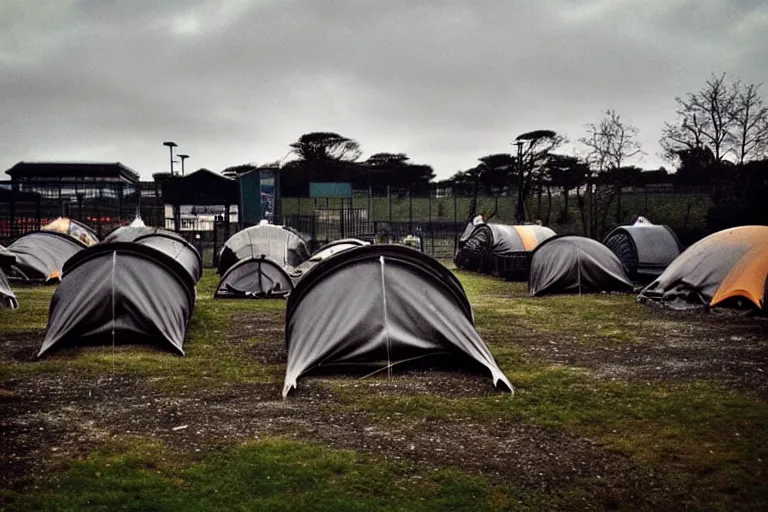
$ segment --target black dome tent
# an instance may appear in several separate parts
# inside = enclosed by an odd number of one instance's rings
[[[633,286],[625,272],[617,256],[601,243],[585,237],[566,235],[551,238],[542,243],[533,251],[528,286],[530,296],[537,296],[549,294],[572,294],[610,292],[633,292]]]
[[[214,298],[273,298],[284,297],[291,292],[296,274],[294,267],[309,259],[309,252],[303,238],[289,228],[267,224],[263,224],[244,229],[232,236],[224,245],[219,260],[219,273],[223,276],[214,294]]]
[[[294,276],[294,280],[299,279],[314,266],[340,252],[359,247],[369,245],[369,242],[354,238],[346,238],[329,242],[321,247],[307,260],[295,268]]]
[[[298,233],[287,227],[268,224],[263,224],[250,227],[240,231],[229,238],[225,243],[220,254],[218,266],[218,273],[223,276],[231,266],[242,259],[266,256],[284,268],[289,267],[295,267],[309,258],[310,254],[305,241]]]
[[[665,225],[656,225],[652,224],[641,217],[634,225],[620,226],[608,233],[603,242],[606,246],[618,256],[631,278],[649,281],[659,276],[666,268],[681,252],[683,248],[678,238],[672,229]]]
[[[228,268],[222,277],[215,291],[214,298],[277,298],[286,296],[293,290],[293,278],[283,266],[268,256],[263,255],[244,258],[238,261]]]
[[[384,244],[375,244],[342,251],[318,263],[299,280],[288,299],[286,315],[286,343],[288,358],[283,391],[284,397],[297,386],[297,378],[321,368],[366,367],[376,369],[387,369],[431,356],[439,356],[472,367],[481,367],[490,372],[494,385],[502,384],[512,391],[512,386],[497,365],[491,353],[475,329],[472,310],[460,282],[449,270],[432,258],[416,250],[403,246]]]
[[[16,262],[9,267],[8,277],[12,280],[18,280],[26,282],[50,282],[60,280],[63,265],[71,257],[86,248],[85,244],[72,236],[53,231],[39,231],[24,235],[8,246],[8,250],[16,256]]]
[[[490,223],[482,223],[474,226],[470,223],[460,238],[457,251],[454,258],[454,262],[458,268],[488,274],[497,274],[507,278],[515,278],[519,275],[527,275],[530,253],[538,244],[555,235],[554,231],[544,226],[536,225],[509,225]]]
[[[134,242],[114,242],[97,244],[79,253],[65,263],[63,280],[51,299],[47,329],[38,357],[50,350],[54,345],[81,343],[154,342],[167,343],[182,355],[187,325],[194,307],[196,277],[200,275],[200,257],[191,245],[186,245],[165,236],[149,235]]]

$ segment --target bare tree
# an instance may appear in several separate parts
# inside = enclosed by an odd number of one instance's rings
[[[732,133],[736,124],[736,114],[739,93],[736,86],[728,82],[725,74],[718,76],[712,75],[700,91],[687,94],[685,98],[676,97],[678,108],[676,112],[678,118],[673,124],[665,123],[660,142],[668,157],[675,157],[679,151],[700,148],[705,145],[711,149],[717,163],[723,162],[734,149]]]
[[[746,161],[763,158],[768,148],[768,106],[764,104],[763,100],[759,94],[760,84],[744,84],[736,82],[735,87],[736,95],[734,109],[734,124],[733,135],[735,146],[735,153],[739,164],[743,165]]]
[[[586,159],[590,169],[587,181],[587,199],[590,211],[589,215],[588,236],[592,236],[598,228],[597,220],[600,209],[603,213],[602,218],[606,218],[608,209],[617,195],[620,206],[622,181],[618,171],[624,168],[627,159],[642,153],[641,144],[636,140],[639,130],[632,125],[624,122],[616,110],[608,109],[598,124],[591,123],[586,125],[586,135],[578,140],[588,150]],[[593,191],[592,173],[605,173],[609,171],[617,174],[613,185]],[[593,196],[596,191],[599,197]],[[620,208],[617,217],[620,215]]]

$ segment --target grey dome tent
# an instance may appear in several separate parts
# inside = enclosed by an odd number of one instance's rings
[[[288,357],[283,392],[284,397],[297,386],[297,380],[303,375],[323,369],[358,369],[390,370],[397,365],[405,365],[431,357],[447,359],[474,368],[482,368],[491,374],[494,385],[500,384],[512,391],[512,386],[497,365],[491,353],[475,329],[472,310],[460,282],[448,269],[432,258],[416,250],[404,246],[385,244],[375,244],[342,251],[320,262],[303,275],[288,298],[286,316],[286,344]]]
[[[658,277],[666,268],[681,252],[683,248],[678,238],[672,229],[665,225],[654,225],[642,220],[632,225],[620,226],[608,233],[603,242],[608,248],[618,256],[627,271],[630,278],[648,281]]]
[[[307,260],[294,269],[294,279],[300,279],[302,275],[309,271],[314,266],[328,258],[340,252],[358,247],[369,245],[369,242],[354,238],[346,238],[329,242],[320,248]]]
[[[585,237],[565,235],[551,238],[541,244],[533,251],[528,286],[529,294],[534,297],[549,294],[573,294],[607,292],[633,292],[633,286],[617,256],[601,243]]]
[[[47,329],[38,358],[57,345],[138,342],[166,344],[183,355],[183,346],[187,325],[193,310],[196,296],[194,275],[199,275],[199,266],[195,267],[195,259],[186,253],[195,249],[187,245],[180,251],[177,244],[148,237],[136,242],[117,242],[97,244],[79,253],[65,263],[63,280],[51,299]]]
[[[214,294],[214,298],[275,298],[284,297],[292,291],[295,274],[294,267],[307,260],[310,256],[304,239],[289,228],[267,224],[263,224],[247,228],[233,235],[225,244],[221,251],[218,270],[222,277]]]
[[[52,231],[39,231],[24,235],[8,246],[8,251],[16,255],[16,262],[8,268],[8,279],[28,282],[51,282],[60,280],[63,265],[68,259],[86,248],[85,244],[72,236]]]
[[[482,223],[475,226],[470,223],[460,238],[457,251],[454,258],[454,262],[458,268],[488,274],[497,274],[510,279],[515,279],[523,276],[527,277],[530,253],[538,244],[555,235],[554,231],[547,227],[536,225],[509,225],[490,223]]]
[[[304,239],[296,232],[290,228],[268,224],[249,227],[240,231],[229,238],[225,243],[220,253],[218,265],[218,273],[223,276],[231,266],[242,259],[266,256],[284,268],[297,266],[311,256]]]
[[[214,298],[277,298],[286,296],[293,290],[293,278],[282,265],[266,255],[261,255],[244,258],[238,261],[228,268],[221,279],[214,294]]]

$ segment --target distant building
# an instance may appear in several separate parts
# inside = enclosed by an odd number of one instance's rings
[[[137,193],[139,189],[139,173],[118,162],[111,163],[91,162],[20,162],[5,172],[10,176],[13,190],[19,192],[32,192],[40,194],[43,198],[60,200],[82,198],[120,198]]]

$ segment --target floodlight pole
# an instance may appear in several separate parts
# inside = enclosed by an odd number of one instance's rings
[[[514,143],[517,147],[517,156],[518,178],[517,190],[518,202],[517,207],[516,222],[518,225],[523,223],[523,211],[524,213],[523,196],[524,172],[522,159],[523,151],[522,153],[523,141],[519,140]]]
[[[171,141],[167,141],[163,143],[163,145],[168,147],[170,152],[170,173],[172,177],[173,175],[173,162],[174,164],[173,155],[173,148],[178,146],[175,142]]]
[[[186,154],[178,154],[177,156],[180,158],[181,162],[181,175],[184,176],[185,174],[185,160],[190,156]]]

